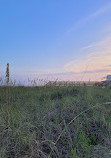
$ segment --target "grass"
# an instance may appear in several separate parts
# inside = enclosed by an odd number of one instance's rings
[[[111,89],[98,87],[76,86],[72,87],[68,86],[62,87],[56,87],[51,86],[47,87],[0,87],[0,152],[0,158],[49,158],[47,157],[56,158],[102,158],[111,158],[111,94]]]

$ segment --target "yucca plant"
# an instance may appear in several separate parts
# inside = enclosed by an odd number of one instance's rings
[[[6,84],[8,87],[9,83],[9,63],[7,63],[6,72]]]
[[[9,103],[10,101],[9,93],[10,94],[9,90],[10,92],[9,87],[9,63],[7,63],[6,72],[6,84],[7,88],[6,88],[7,102],[7,110],[6,108],[7,112],[8,119],[7,122],[8,120],[7,124],[8,122],[8,127],[10,127],[10,108],[9,104],[11,103]]]

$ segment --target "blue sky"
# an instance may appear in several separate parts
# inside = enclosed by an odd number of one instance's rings
[[[95,0],[91,1],[87,0],[81,0],[77,1],[73,0],[18,0],[0,0],[0,71],[4,73],[6,68],[6,63],[9,62],[10,64],[10,70],[13,75],[18,78],[21,79],[28,77],[32,77],[33,78],[38,75],[43,75],[42,77],[48,74],[62,79],[71,80],[75,79],[80,80],[83,73],[87,68],[87,73],[84,79],[87,80],[92,76],[96,75],[95,79],[98,79],[103,76],[110,72],[110,68],[106,67],[111,64],[108,59],[111,59],[111,55],[109,50],[111,50],[110,44],[111,40],[110,38],[111,32],[111,0]],[[88,62],[96,58],[95,63],[93,62],[88,67]],[[100,70],[100,75],[95,74]],[[106,60],[103,62],[104,58]],[[88,72],[93,72],[89,74]],[[96,57],[101,56],[98,58]]]

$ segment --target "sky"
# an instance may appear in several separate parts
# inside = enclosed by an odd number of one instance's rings
[[[111,0],[95,0],[91,1],[87,0],[47,0],[0,0],[0,74],[1,76],[5,75],[7,61],[10,65],[10,73],[12,78],[24,81],[29,78],[34,79],[36,78],[54,80],[56,79],[61,80],[77,80],[81,81],[90,80],[102,80],[106,75],[111,74]]]

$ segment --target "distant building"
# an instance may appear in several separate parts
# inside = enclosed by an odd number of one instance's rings
[[[106,81],[111,82],[111,75],[107,75],[106,80]]]

